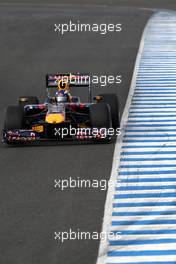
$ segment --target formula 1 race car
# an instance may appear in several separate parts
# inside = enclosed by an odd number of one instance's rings
[[[9,106],[6,111],[3,133],[3,143],[12,144],[43,141],[61,141],[77,139],[78,140],[92,140],[95,142],[109,141],[111,139],[114,132],[120,128],[118,100],[116,94],[104,94],[96,96],[92,99],[96,102],[92,102],[91,88],[90,83],[90,77],[85,74],[47,74],[46,77],[47,97],[44,103],[39,103],[39,99],[34,96],[24,96],[19,98],[19,104],[15,106]],[[89,101],[86,103],[81,103],[79,97],[75,96],[71,96],[70,91],[71,87],[88,87],[89,97]]]

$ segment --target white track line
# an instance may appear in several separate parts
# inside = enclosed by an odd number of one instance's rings
[[[176,48],[175,44],[176,38],[176,16],[174,12],[159,12],[150,19],[144,31],[137,57],[132,81],[128,97],[122,118],[121,124],[122,132],[121,136],[117,138],[115,149],[111,174],[110,178],[111,182],[118,182],[115,188],[111,184],[108,190],[103,223],[102,232],[109,233],[113,231],[117,231],[121,233],[121,237],[101,241],[98,255],[97,264],[146,263],[176,263],[176,196],[175,192],[176,188],[176,87],[176,79],[173,77],[176,72]],[[147,236],[145,232],[149,232]]]
[[[129,111],[131,104],[132,99],[136,85],[137,76],[139,68],[139,66],[144,46],[145,37],[147,28],[147,26],[146,26],[143,33],[137,56],[132,80],[131,85],[126,103],[123,114],[121,120],[121,135],[118,137],[116,142],[114,154],[112,167],[110,179],[110,182],[116,182],[119,166],[120,165],[121,149],[122,146],[124,133],[126,125],[128,119]],[[114,189],[113,183],[108,189],[105,206],[104,216],[102,228],[102,232],[109,233],[111,229],[112,209],[112,202],[114,198],[115,189]],[[106,262],[107,255],[108,249],[108,241],[102,240],[100,243],[99,251],[98,255],[97,264],[105,264]]]

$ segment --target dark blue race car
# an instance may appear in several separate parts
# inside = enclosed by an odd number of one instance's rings
[[[88,74],[46,74],[47,98],[42,104],[36,96],[20,96],[18,105],[7,107],[3,132],[3,142],[9,144],[45,141],[86,140],[91,140],[95,142],[109,141],[112,137],[113,133],[120,128],[118,100],[116,94],[103,94],[96,96],[92,99],[91,93],[90,78]],[[88,102],[82,104],[79,97],[71,95],[70,91],[74,87],[87,87],[89,95]]]

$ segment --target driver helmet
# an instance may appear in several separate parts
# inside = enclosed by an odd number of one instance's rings
[[[61,102],[68,102],[69,98],[69,86],[68,81],[64,80],[60,80],[58,83],[58,91],[56,93],[56,101],[60,103]]]

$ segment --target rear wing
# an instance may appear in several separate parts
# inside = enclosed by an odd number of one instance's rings
[[[74,74],[70,73],[65,73],[67,74],[62,73],[58,73],[56,74],[47,74],[46,77],[46,85],[47,89],[49,88],[53,88],[58,87],[58,82],[62,80],[67,82],[69,83],[69,87],[86,87],[88,88],[89,96],[89,100],[91,103],[92,99],[91,91],[90,80],[90,76],[89,74],[77,73]]]

